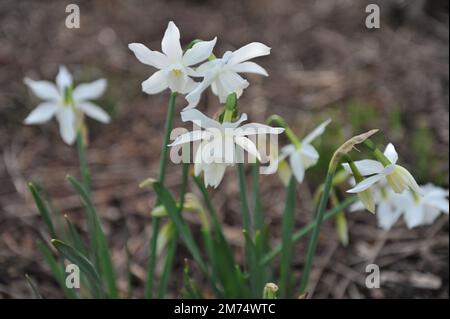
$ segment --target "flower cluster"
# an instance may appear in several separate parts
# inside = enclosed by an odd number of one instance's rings
[[[139,43],[130,43],[129,47],[140,62],[160,69],[142,83],[142,90],[148,94],[158,93],[168,88],[175,93],[184,94],[188,104],[181,114],[182,120],[192,122],[205,130],[195,130],[180,136],[169,146],[177,146],[197,141],[201,142],[200,146],[194,156],[195,168],[195,175],[204,174],[204,182],[206,186],[218,187],[223,177],[227,166],[231,166],[238,162],[236,150],[244,150],[261,161],[261,156],[255,143],[246,136],[250,135],[281,134],[283,128],[273,128],[264,124],[252,123],[239,127],[242,122],[247,120],[246,114],[242,114],[236,122],[232,122],[233,117],[218,122],[195,109],[199,102],[203,92],[210,86],[213,93],[218,96],[220,103],[225,103],[231,94],[238,98],[249,85],[248,81],[241,77],[238,73],[253,73],[268,76],[267,71],[257,64],[248,60],[256,57],[268,55],[271,49],[262,43],[253,42],[233,52],[227,51],[222,58],[216,58],[213,52],[217,37],[209,41],[197,41],[184,52],[180,43],[180,33],[174,22],[169,22],[161,44],[162,52],[153,51]],[[193,78],[204,78],[199,82],[195,82]]]
[[[438,218],[441,213],[449,214],[449,191],[433,185],[429,183],[420,187],[424,196],[418,196],[412,192],[395,193],[386,183],[381,183],[373,190],[373,199],[377,206],[376,210],[376,214],[379,226],[384,229],[389,229],[403,216],[406,225],[410,228],[432,224]],[[352,205],[350,211],[356,211],[364,209],[364,205],[361,200]]]
[[[344,169],[348,172],[353,174],[355,178],[361,179],[356,185],[346,192],[358,194],[360,201],[353,205],[351,210],[359,210],[364,207],[370,211],[377,214],[379,226],[385,229],[390,229],[403,214],[406,223],[409,228],[430,224],[439,216],[441,212],[448,214],[449,210],[448,191],[430,184],[420,187],[408,170],[397,164],[398,160],[398,155],[393,144],[389,143],[383,153],[375,149],[374,154],[379,160],[367,159],[343,164]]]

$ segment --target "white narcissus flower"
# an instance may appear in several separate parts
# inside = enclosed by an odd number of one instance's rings
[[[191,77],[196,74],[192,66],[204,61],[211,55],[216,42],[216,38],[210,41],[200,41],[195,44],[183,54],[183,51],[180,42],[180,34],[179,30],[174,23],[170,21],[166,30],[161,45],[163,53],[151,50],[141,43],[132,43],[127,46],[132,50],[138,60],[142,63],[149,65],[159,70],[142,83],[142,90],[148,94],[156,94],[168,88],[173,92],[185,94],[194,89],[197,84]]]
[[[386,230],[390,229],[395,224],[405,211],[408,205],[408,201],[407,192],[399,194],[395,193],[391,188],[383,187],[377,188],[376,187],[372,192],[373,201],[376,206],[375,210],[378,222],[378,226]],[[360,200],[354,204],[350,207],[350,211],[354,211],[367,209],[366,205]]]
[[[196,74],[203,77],[202,82],[191,92],[185,97],[189,104],[186,109],[196,107],[200,99],[202,92],[210,86],[214,94],[218,96],[221,103],[225,103],[227,98],[230,94],[235,93],[238,99],[242,95],[243,91],[249,85],[248,81],[241,77],[238,73],[253,73],[265,76],[268,76],[267,71],[256,63],[247,61],[256,57],[265,56],[270,54],[270,48],[262,43],[252,42],[233,52],[228,51],[220,58],[214,59],[199,66],[196,70]]]
[[[59,123],[60,133],[64,142],[70,145],[76,140],[77,121],[77,114],[80,112],[103,123],[108,123],[110,119],[109,115],[97,105],[89,101],[99,98],[105,91],[107,84],[106,79],[99,79],[90,83],[80,84],[73,89],[73,81],[71,75],[65,66],[60,66],[58,74],[56,78],[56,85],[47,81],[35,81],[28,78],[24,79],[25,84],[30,88],[35,95],[44,101],[35,108],[24,120],[24,124],[41,124],[49,121],[54,115]]]
[[[410,189],[418,194],[421,194],[421,190],[411,173],[403,167],[396,164],[398,160],[398,155],[392,143],[389,143],[384,152],[384,156],[390,161],[389,165],[385,166],[381,163],[375,160],[368,160],[355,161],[355,165],[363,176],[369,176],[346,192],[353,193],[359,193],[369,188],[376,183],[386,179],[393,190],[397,193],[401,193],[405,190]],[[347,171],[351,173],[351,170],[348,164],[344,163],[343,166]]]
[[[432,224],[441,213],[449,214],[449,201],[447,197],[449,196],[449,191],[435,186],[431,184],[428,184],[421,187],[424,196],[417,196],[407,191],[408,199],[408,206],[405,211],[404,216],[404,220],[409,228],[413,228],[419,226]]]
[[[412,228],[424,225],[432,224],[441,213],[449,214],[449,203],[448,199],[449,191],[435,186],[431,184],[421,186],[424,196],[419,196],[411,191],[407,191],[399,194],[394,192],[391,188],[386,185],[375,187],[373,193],[375,202],[377,207],[376,212],[379,227],[387,230],[391,228],[402,215],[408,228]],[[360,201],[350,207],[350,211],[363,210],[365,205]]]
[[[290,167],[296,179],[300,183],[302,183],[304,179],[305,171],[316,164],[319,158],[319,154],[315,148],[311,145],[312,141],[324,133],[326,127],[331,121],[331,119],[328,119],[317,127],[311,132],[301,141],[299,147],[292,144],[284,146],[281,150],[281,155],[279,158],[279,162],[283,161],[285,158],[289,157]]]
[[[178,136],[170,146],[177,146],[196,141],[201,141],[200,145],[194,157],[194,167],[196,176],[204,172],[204,181],[206,186],[210,185],[216,188],[220,183],[224,175],[227,166],[234,165],[238,160],[236,152],[236,147],[238,146],[260,160],[261,156],[255,144],[247,136],[262,134],[281,134],[285,129],[271,127],[267,125],[255,123],[250,123],[239,127],[241,123],[247,120],[247,115],[243,114],[236,122],[232,122],[220,123],[208,117],[196,109],[190,109],[181,113],[183,122],[190,121],[204,129],[192,131]]]

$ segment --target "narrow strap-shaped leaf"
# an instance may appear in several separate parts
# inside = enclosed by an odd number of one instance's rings
[[[264,218],[262,210],[262,202],[260,194],[259,181],[259,164],[257,161],[252,167],[252,181],[253,203],[253,208],[254,224],[255,230],[262,230],[264,227]]]
[[[248,270],[251,289],[252,295],[253,298],[257,298],[261,296],[261,288],[259,284],[261,277],[261,269],[258,264],[257,259],[257,250],[256,246],[254,242],[248,233],[244,230],[243,232],[245,241],[245,246],[247,250],[247,256],[249,268]]]
[[[305,293],[309,280],[309,275],[312,267],[313,259],[317,245],[317,241],[319,234],[329,196],[331,190],[333,177],[335,172],[335,168],[333,168],[328,170],[324,185],[324,190],[321,197],[315,218],[315,224],[309,239],[306,255],[305,265],[303,271],[300,284],[300,292],[301,294]]]
[[[169,150],[168,143],[169,145],[170,134],[172,129],[176,103],[177,92],[172,92],[169,97],[168,108],[165,122],[163,140],[161,148],[161,156],[159,164],[159,180],[164,186],[165,179],[167,162]],[[147,276],[145,288],[145,298],[152,298],[153,294],[157,254],[156,250],[160,223],[160,217],[153,217],[152,219],[149,258],[147,268]],[[157,198],[155,207],[161,203],[159,198]]]
[[[201,258],[200,250],[198,248],[189,229],[184,222],[179,214],[177,214],[178,208],[175,201],[171,195],[168,191],[162,184],[158,182],[154,182],[153,187],[159,198],[161,202],[166,208],[168,214],[170,218],[173,222],[177,231],[180,235],[184,242],[186,246],[189,250],[200,267],[206,270],[206,266]]]
[[[293,241],[291,240],[294,227],[295,215],[295,194],[297,182],[293,174],[290,179],[286,194],[285,205],[282,221],[282,248],[281,253],[280,276],[280,283],[279,285],[281,298],[288,298],[290,295],[291,272],[291,267],[293,251]]]
[[[32,279],[28,274],[25,274],[25,278],[31,291],[33,295],[34,299],[44,299],[42,295],[40,293],[36,285]]]
[[[145,298],[149,299],[153,297],[154,276],[156,265],[157,246],[158,240],[158,236],[160,225],[160,217],[152,217],[151,228],[151,234],[149,254],[150,254],[147,265],[147,271],[148,269],[147,278],[147,282],[145,288]]]
[[[73,223],[72,223],[67,215],[64,215],[64,219],[65,219],[70,236],[71,244],[78,250],[84,254],[88,256],[87,251],[85,246],[78,231]]]
[[[118,298],[118,291],[117,291],[115,274],[109,250],[106,238],[101,225],[98,215],[89,195],[83,186],[72,176],[68,176],[68,180],[80,196],[88,214],[89,224],[90,224],[89,229],[91,240],[97,261],[100,272],[104,277],[108,288],[109,296],[112,298]]]
[[[269,249],[268,236],[267,228],[264,222],[264,215],[262,207],[262,201],[259,184],[259,171],[260,165],[257,161],[252,167],[252,179],[253,207],[253,211],[255,234],[256,260],[258,265],[256,268],[259,272],[257,277],[256,288],[257,292],[263,290],[263,286],[268,279],[268,269],[267,265],[261,264],[260,260]]]
[[[177,246],[177,234],[175,234],[169,243],[168,252],[166,256],[166,261],[164,267],[163,273],[161,277],[160,285],[158,294],[159,298],[164,298],[165,294],[166,294],[169,277],[172,271],[172,267]],[[181,215],[184,208],[185,196],[187,188],[188,181],[189,165],[188,163],[183,163],[182,168],[182,177],[180,197],[180,202],[178,206],[178,210],[177,214]]]
[[[79,158],[81,175],[82,177],[83,184],[88,194],[90,194],[91,190],[91,178],[87,161],[86,154],[86,145],[83,139],[83,134],[81,130],[79,130],[78,129],[76,139],[77,137],[77,146]]]
[[[212,220],[213,224],[214,230],[218,236],[223,248],[228,257],[232,262],[234,266],[236,263],[230,246],[224,235],[221,224],[219,220],[217,212],[207,191],[202,181],[197,177],[193,176],[193,179],[196,185],[202,194],[204,200],[208,211]]]
[[[82,272],[86,275],[93,284],[93,285],[98,291],[102,296],[102,285],[100,277],[94,266],[90,260],[80,252],[73,247],[61,241],[56,239],[52,239],[51,241],[54,247],[66,258],[71,262],[78,266]]]
[[[61,266],[57,261],[49,247],[44,243],[38,240],[37,247],[43,256],[47,263],[54,277],[60,286],[63,290],[67,298],[73,299],[78,297],[77,296],[76,292],[72,289],[67,288],[65,284],[65,280],[64,271]]]
[[[207,191],[203,183],[199,177],[193,176],[194,182],[200,191],[207,208],[207,210],[211,218],[215,235],[218,239],[214,241],[214,245],[217,249],[214,250],[214,254],[210,254],[210,258],[213,258],[213,264],[221,265],[217,269],[218,273],[222,268],[227,269],[225,273],[226,277],[220,276],[222,282],[222,286],[237,285],[238,289],[231,288],[232,291],[228,290],[233,297],[237,294],[240,295],[235,297],[242,297],[246,296],[245,291],[245,282],[238,273],[235,267],[236,263],[233,253],[229,244],[224,235],[221,224],[219,220],[217,212]],[[232,279],[228,279],[230,275]]]
[[[187,226],[182,219],[181,215],[176,212],[178,212],[178,208],[175,201],[168,190],[159,182],[154,182],[153,186],[156,193],[161,202],[166,208],[167,211],[170,218],[173,222],[177,232],[190,252],[194,259],[197,263],[201,271],[210,279],[210,275],[207,267],[201,256],[200,250],[194,240],[191,232]],[[214,282],[211,282],[212,286],[216,293],[220,293]]]
[[[30,182],[28,185],[30,191],[32,195],[36,205],[49,231],[51,237],[53,238],[57,237],[57,234],[56,234],[54,225],[52,221],[51,214],[48,207],[40,195],[38,190],[34,184]]]

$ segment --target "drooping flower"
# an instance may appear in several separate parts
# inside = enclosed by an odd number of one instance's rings
[[[248,81],[241,77],[238,73],[253,73],[265,76],[268,76],[267,71],[257,64],[248,60],[258,57],[270,54],[270,48],[262,43],[254,42],[242,47],[234,52],[228,51],[224,54],[222,58],[218,58],[204,63],[196,69],[196,74],[203,77],[202,82],[191,92],[185,97],[189,104],[186,109],[196,107],[201,97],[202,92],[210,86],[214,94],[218,96],[221,103],[225,103],[227,98],[230,94],[235,93],[238,99],[242,95],[243,91],[249,85]]]
[[[244,150],[261,161],[261,156],[255,143],[246,136],[262,134],[278,134],[282,133],[284,129],[271,127],[267,125],[256,123],[251,123],[240,126],[247,118],[247,114],[242,114],[240,118],[235,122],[220,123],[208,117],[196,109],[190,109],[181,113],[182,120],[185,122],[190,121],[204,129],[202,130],[196,130],[183,134],[176,138],[174,142],[168,146],[172,147],[196,141],[200,141],[200,145],[195,154],[194,159],[194,165],[195,175],[199,176],[203,171],[204,175],[204,182],[206,186],[210,185],[216,188],[220,183],[224,175],[227,166],[231,166],[238,162],[244,160],[239,157],[239,151]]]
[[[384,155],[390,163],[385,166],[378,161],[368,159],[359,161],[355,161],[355,164],[363,176],[369,176],[354,187],[346,192],[353,193],[359,193],[369,188],[376,183],[386,179],[393,190],[397,193],[401,193],[406,190],[410,189],[418,194],[421,194],[421,190],[411,173],[403,167],[396,164],[398,160],[398,155],[392,143],[389,143],[384,152]],[[344,163],[343,166],[348,172],[352,172],[348,164]]]
[[[405,192],[408,197],[408,206],[405,211],[404,216],[404,220],[409,228],[413,228],[419,226],[432,224],[441,213],[449,214],[449,201],[447,197],[449,196],[449,191],[435,186],[431,184],[421,186],[424,196],[418,196],[410,192]]]
[[[386,230],[390,229],[395,224],[405,211],[407,206],[407,201],[406,192],[401,194],[396,194],[391,188],[383,187],[376,187],[371,191],[376,208],[375,210],[378,223],[379,227],[380,227]],[[350,211],[355,211],[364,210],[367,206],[360,200],[354,204],[350,207]]]
[[[44,101],[35,108],[24,120],[24,124],[41,124],[49,121],[54,115],[59,123],[60,133],[64,142],[70,145],[76,140],[77,121],[77,114],[82,113],[103,123],[108,123],[110,119],[109,115],[101,108],[88,100],[98,99],[105,91],[107,84],[106,79],[99,79],[90,83],[80,84],[73,89],[73,81],[72,76],[65,66],[60,66],[58,74],[56,78],[56,85],[47,81],[35,81],[28,78],[24,79],[25,84],[30,88],[35,95]]]
[[[141,43],[132,43],[127,46],[132,50],[136,57],[141,63],[149,65],[159,70],[142,83],[142,90],[148,94],[156,94],[168,88],[173,92],[185,94],[193,90],[197,83],[190,77],[196,74],[192,66],[193,66],[207,59],[211,54],[216,42],[216,38],[210,41],[202,41],[198,42],[185,52],[183,52],[180,42],[180,34],[179,30],[174,23],[170,21],[166,30],[161,44],[162,52],[154,51],[151,50]]]
[[[319,154],[315,148],[311,145],[312,141],[324,133],[326,127],[331,121],[331,119],[328,119],[317,127],[311,132],[301,141],[300,140],[299,145],[290,144],[285,146],[281,149],[281,155],[279,158],[280,162],[289,157],[290,166],[293,173],[296,179],[300,183],[302,183],[304,179],[305,171],[316,164],[319,158]]]
[[[448,190],[443,189],[430,184],[420,186],[423,192],[423,196],[419,196],[415,193],[410,191],[406,191],[400,194],[395,192],[385,183],[381,183],[374,187],[373,192],[376,208],[376,214],[379,226],[384,229],[389,230],[403,215],[403,217],[408,228],[413,228],[419,226],[432,224],[441,213],[449,214]],[[360,200],[350,207],[351,212],[364,209],[364,205]]]

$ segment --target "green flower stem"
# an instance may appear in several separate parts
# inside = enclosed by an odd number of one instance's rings
[[[163,186],[164,185],[165,177],[166,173],[167,161],[169,153],[169,149],[168,145],[169,143],[170,135],[172,128],[174,114],[175,110],[175,106],[177,94],[177,92],[172,92],[169,99],[168,110],[166,117],[166,121],[165,123],[163,140],[159,170],[159,180]]]
[[[313,260],[315,253],[317,244],[317,240],[319,235],[328,199],[331,189],[332,184],[332,180],[336,169],[336,165],[333,165],[329,168],[324,185],[324,191],[322,194],[318,209],[315,218],[315,224],[310,237],[307,250],[306,257],[305,265],[304,267],[300,285],[300,294],[304,293],[307,287],[309,281],[309,277],[312,266]]]
[[[363,143],[372,153],[378,161],[380,161],[385,167],[392,164],[391,162],[370,139],[366,139]]]
[[[282,222],[282,245],[280,269],[280,294],[281,298],[288,298],[291,294],[291,277],[292,271],[291,271],[293,247],[293,241],[291,240],[294,227],[295,215],[295,195],[297,182],[293,174],[290,179],[286,194],[285,205]]]
[[[258,230],[263,231],[264,225],[264,217],[261,204],[261,197],[259,183],[259,168],[260,166],[258,160],[252,167],[252,177],[253,199],[253,206],[254,226],[255,230]]]
[[[269,124],[273,123],[273,122],[279,125],[284,128],[285,131],[284,131],[286,135],[292,144],[297,148],[301,147],[301,142],[293,131],[287,124],[283,118],[278,115],[273,115],[268,118],[266,122]]]
[[[357,183],[361,182],[364,178],[359,171],[359,170],[350,156],[346,154],[344,157],[344,158],[347,162],[349,165],[356,182]]]
[[[223,123],[232,121],[233,115],[236,109],[237,105],[237,96],[235,93],[231,93],[233,94],[228,95],[225,106],[225,111],[223,117]]]
[[[83,138],[83,134],[81,130],[81,128],[80,127],[77,131],[77,146],[80,166],[80,170],[82,178],[83,185],[90,196],[91,190],[91,177],[87,161],[86,152],[86,144]]]
[[[247,194],[246,187],[245,175],[245,171],[243,163],[238,163],[237,165],[239,184],[241,203],[242,212],[243,218],[243,223],[244,229],[248,234],[252,234],[251,229],[250,213],[249,210]]]
[[[163,186],[164,184],[166,172],[167,160],[169,152],[169,148],[168,146],[175,108],[175,105],[177,94],[176,92],[172,92],[169,98],[168,109],[166,117],[162,147],[159,169],[159,180]],[[153,217],[151,230],[152,232],[150,243],[150,254],[148,264],[147,283],[145,289],[145,298],[152,298],[154,282],[156,262],[156,255],[157,239],[159,230],[160,222],[160,217]],[[161,203],[158,198],[155,207]]]
[[[159,289],[158,298],[164,298],[167,290],[168,282],[169,277],[172,270],[174,258],[176,251],[178,234],[175,232],[169,243],[168,251],[165,262],[164,267],[163,273],[161,277],[161,280]],[[189,163],[183,163],[182,168],[182,181],[180,197],[180,201],[178,209],[178,214],[181,215],[183,211],[184,207],[185,197],[187,186],[188,179]]]

